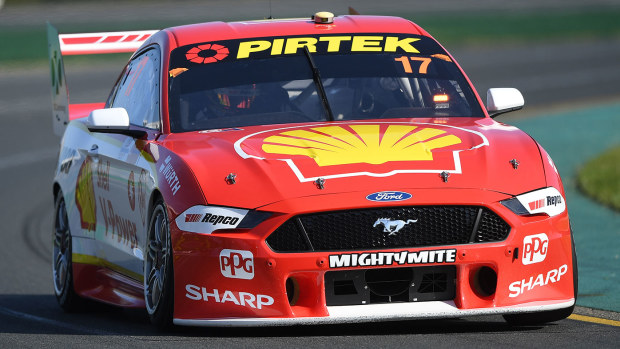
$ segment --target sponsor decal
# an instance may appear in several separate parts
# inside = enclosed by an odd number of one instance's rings
[[[536,277],[533,276],[528,279],[523,279],[519,281],[515,281],[509,285],[509,297],[516,297],[537,287],[541,286],[545,286],[549,284],[555,283],[560,281],[561,277],[567,273],[568,268],[566,264],[565,264],[556,269],[553,269],[545,273],[538,274]]]
[[[189,208],[175,219],[176,224],[181,230],[198,233],[209,234],[218,229],[235,229],[246,215],[248,210],[223,207],[197,205]]]
[[[61,94],[64,83],[63,79],[64,77],[64,68],[62,60],[59,59],[61,56],[60,50],[54,48],[52,55],[51,62],[51,66],[52,89],[54,96],[58,96]],[[55,104],[54,109],[55,110],[57,109]],[[58,110],[65,111],[64,107],[63,109]],[[0,2],[0,8],[2,7]],[[60,117],[58,120],[60,121]]]
[[[249,307],[255,309],[261,309],[264,307],[274,304],[274,300],[271,296],[259,294],[254,295],[254,294],[247,292],[240,292],[224,290],[221,291],[217,289],[208,289],[204,287],[200,287],[195,285],[187,284],[185,288],[186,292],[185,296],[189,299],[199,301],[201,300],[207,302],[211,301],[219,303],[231,303],[238,306]]]
[[[183,61],[198,64],[207,64],[234,59],[238,60],[251,59],[261,59],[278,56],[302,55],[306,47],[312,54],[346,54],[387,52],[385,53],[418,54],[424,52],[436,58],[448,61],[441,48],[433,41],[421,36],[390,34],[368,34],[364,35],[329,35],[256,38],[249,40],[226,40],[214,42],[208,42],[185,46],[184,49],[173,52],[173,61],[179,62]],[[172,70],[179,69],[175,65]]]
[[[425,123],[378,123],[351,122],[340,124],[325,124],[314,126],[295,126],[258,132],[244,137],[235,143],[235,149],[241,157],[285,161],[301,182],[314,181],[319,178],[328,179],[363,175],[377,177],[391,176],[400,173],[461,173],[460,152],[488,145],[488,140],[480,133],[457,127]],[[376,197],[371,194],[369,200]]]
[[[141,169],[141,171],[138,182],[137,198],[140,215],[143,226],[146,222],[146,183],[148,175],[146,170]]]
[[[117,242],[128,246],[132,248],[138,247],[137,230],[136,224],[129,219],[122,217],[115,212],[111,201],[100,197],[100,204],[105,224],[105,235],[111,234],[112,238],[116,236]]]
[[[179,179],[174,168],[171,163],[171,157],[169,154],[161,165],[158,172],[162,173],[168,184],[171,191],[174,196],[181,187]]]
[[[381,125],[373,124],[362,125],[314,127],[305,130],[285,131],[267,137],[263,140],[262,149],[265,153],[288,155],[302,155],[311,158],[319,167],[326,166],[363,163],[372,164],[382,164],[392,161],[433,161],[433,155],[432,150],[451,146],[462,142],[460,138],[437,128],[396,125],[390,125],[382,132]]]
[[[210,223],[214,225],[222,224],[225,225],[236,226],[240,219],[239,217],[230,216],[222,215],[218,215],[210,213],[207,213],[203,216],[201,220],[202,223]]]
[[[554,196],[546,196],[546,198],[544,198],[537,200],[529,202],[528,205],[530,211],[541,209],[547,206],[557,206],[558,204],[562,204],[562,198],[559,194]]]
[[[549,240],[547,235],[543,233],[534,235],[526,236],[523,241],[523,252],[522,261],[523,265],[535,264],[541,262],[545,260],[547,253]]]
[[[62,160],[57,171],[61,174],[68,174],[70,170],[73,163],[73,158],[77,155],[77,151],[73,148],[63,147],[60,153],[59,159],[63,159]]]
[[[219,258],[220,264],[220,270],[223,276],[229,278],[245,279],[250,280],[254,278],[254,263],[253,254],[249,251],[225,249],[220,252]]]
[[[383,202],[402,201],[410,199],[412,195],[406,192],[394,191],[381,191],[383,192],[378,192],[367,195],[366,199],[370,201]]]
[[[108,161],[99,161],[97,164],[97,168],[96,172],[97,176],[97,187],[102,189],[106,191],[109,191],[110,187],[110,179],[109,175],[110,171],[110,162]]]
[[[234,60],[261,59],[286,56],[303,55],[306,49],[313,54],[321,55],[336,54],[356,54],[379,53],[384,52],[388,54],[403,55],[408,61],[402,65],[421,62],[425,70],[431,59],[436,59],[451,63],[451,60],[434,40],[421,36],[407,34],[364,33],[344,34],[306,35],[278,37],[264,37],[236,40],[225,40],[187,45],[172,52],[171,78],[187,70],[180,70],[194,64],[209,64]]]
[[[307,47],[310,52],[315,53],[319,51],[331,53],[342,52],[394,52],[421,53],[412,44],[422,39],[409,37],[400,39],[396,36],[360,35],[353,36],[331,36],[278,38],[267,40],[257,40],[241,42],[240,41],[236,57],[238,59],[248,58],[258,53],[267,53],[272,56],[297,54]]]
[[[544,213],[550,216],[558,215],[565,211],[566,205],[562,196],[558,190],[552,187],[542,189],[517,196],[517,198],[523,207],[531,214],[535,214]]]
[[[201,214],[194,214],[189,213],[185,214],[185,222],[199,222],[201,219],[203,215]]]
[[[329,255],[329,264],[330,268],[335,268],[375,266],[406,265],[441,263],[455,263],[457,249],[445,249],[443,250],[408,251],[392,252],[358,253],[333,255]]]
[[[68,174],[72,164],[73,160],[72,158],[69,158],[62,161],[59,167],[59,173],[66,174]]]
[[[545,199],[540,199],[530,202],[528,205],[530,210],[535,210],[541,208],[545,206]]]
[[[56,135],[62,135],[69,121],[68,114],[68,89],[65,79],[64,68],[60,45],[58,30],[49,24],[47,25],[48,47],[48,51],[50,59],[50,65],[52,84],[52,92],[53,128]],[[0,0],[0,9],[4,1]]]
[[[192,61],[190,62],[205,64],[217,62],[222,60],[228,56],[229,52],[228,48],[218,44],[203,44],[196,46],[187,51],[186,56],[187,60]]]
[[[388,236],[392,235],[396,235],[397,232],[401,230],[404,226],[410,223],[415,223],[419,220],[415,219],[408,219],[407,221],[399,220],[393,220],[386,218],[380,218],[374,223],[373,227],[377,227],[379,225],[383,225],[384,229],[383,231],[389,233]]]
[[[232,131],[237,131],[244,130],[241,128],[227,128],[223,129],[216,129],[202,130],[197,133],[214,133]]]
[[[92,171],[92,160],[88,157],[86,157],[79,170],[76,183],[75,200],[80,216],[81,228],[86,230],[95,231],[96,225],[96,203]]]
[[[135,212],[136,195],[136,191],[134,177],[134,173],[132,170],[129,175],[128,182],[128,188],[127,186],[128,194],[128,198],[131,210]]]

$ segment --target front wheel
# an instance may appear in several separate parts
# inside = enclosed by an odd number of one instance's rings
[[[169,226],[165,204],[159,199],[153,208],[148,231],[147,250],[144,267],[144,289],[146,308],[151,321],[158,329],[163,330],[168,328],[172,325],[172,321],[174,302],[174,294],[173,290],[174,282],[172,263],[172,249]]]
[[[52,271],[53,273],[54,289],[57,300],[62,309],[68,312],[80,311],[84,305],[84,299],[75,293],[73,282],[74,282],[72,260],[72,242],[65,202],[62,192],[58,192],[55,204],[54,226]]]

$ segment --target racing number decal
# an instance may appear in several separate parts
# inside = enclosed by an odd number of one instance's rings
[[[401,62],[403,66],[404,71],[407,73],[411,73],[413,72],[410,60],[415,61],[419,61],[421,62],[418,73],[422,74],[426,74],[428,69],[428,67],[431,61],[431,58],[425,57],[414,57],[400,56],[402,57],[395,58],[395,61]]]

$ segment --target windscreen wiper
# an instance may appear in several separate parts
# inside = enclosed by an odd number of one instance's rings
[[[304,52],[307,58],[311,68],[312,69],[313,79],[318,91],[318,93],[322,102],[323,106],[327,113],[328,119],[330,121],[334,121],[333,113],[329,104],[323,84],[320,75],[319,71],[314,62],[307,46],[304,46]]]

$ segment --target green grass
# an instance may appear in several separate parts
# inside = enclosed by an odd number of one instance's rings
[[[402,13],[396,14],[410,19],[419,24],[441,42],[448,46],[478,44],[495,44],[552,40],[582,40],[592,38],[620,37],[620,9],[594,10],[576,12],[572,11],[564,12],[473,13],[438,15],[421,15]],[[45,23],[35,26],[4,27],[0,29],[0,64],[20,64],[47,60]],[[103,24],[89,25],[58,25],[60,33],[101,31],[120,30],[154,29],[183,24],[169,21],[147,22],[134,21],[130,23],[116,23],[112,26]]]
[[[602,203],[620,212],[620,146],[617,146],[590,160],[579,171],[577,180],[579,189],[589,196]]]
[[[449,15],[438,17],[423,17],[409,16],[408,18],[420,25],[441,42],[452,44],[522,42],[564,39],[569,40],[595,38],[603,38],[618,37],[620,33],[620,10],[595,10],[583,12],[563,12],[546,13],[542,12],[530,13],[524,12],[512,14],[485,14]]]

